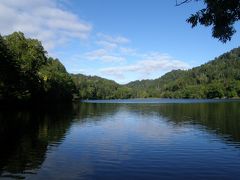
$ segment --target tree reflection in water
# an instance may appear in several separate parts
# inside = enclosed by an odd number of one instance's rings
[[[240,147],[240,123],[239,119],[240,115],[240,102],[222,102],[220,103],[170,104],[109,104],[77,103],[69,105],[48,106],[44,106],[33,108],[26,110],[17,111],[13,109],[3,110],[0,114],[0,177],[23,178],[30,174],[36,173],[43,163],[49,151],[53,148],[61,144],[66,136],[68,131],[73,123],[98,123],[98,121],[104,121],[105,118],[98,118],[101,117],[114,116],[114,114],[123,110],[133,113],[140,113],[144,116],[156,115],[175,126],[182,126],[187,125],[198,126],[209,133],[213,133],[226,142],[236,147]]]

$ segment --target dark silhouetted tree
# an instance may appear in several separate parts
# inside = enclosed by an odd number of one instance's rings
[[[237,30],[233,27],[234,23],[240,19],[240,0],[203,0],[203,1],[206,6],[206,7],[198,11],[194,14],[191,15],[187,20],[187,22],[191,24],[193,28],[194,27],[198,25],[198,24],[206,26],[212,26],[212,35],[213,37],[218,39],[222,42],[225,43],[230,40],[233,35],[236,31]],[[191,1],[201,1],[199,0],[184,0],[180,1],[176,0],[176,5],[178,6],[182,4],[187,3]]]

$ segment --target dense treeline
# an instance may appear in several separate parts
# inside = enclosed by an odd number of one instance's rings
[[[72,75],[75,84],[77,88],[80,99],[110,99],[133,98],[147,98],[151,97],[156,98],[236,98],[240,97],[240,48],[236,48],[229,52],[224,54],[205,64],[186,71],[182,70],[174,70],[155,80],[144,80],[131,82],[125,85],[120,85],[112,81],[94,76]]]
[[[6,101],[10,102],[15,101],[62,101],[71,100],[73,91],[74,91],[75,87],[71,78],[59,60],[47,57],[46,52],[43,47],[40,41],[33,39],[25,38],[24,34],[20,32],[16,32],[12,34],[4,37],[0,36],[0,98],[2,101]]]
[[[76,93],[76,97],[80,99],[125,99],[130,98],[132,97],[131,92],[131,88],[117,84],[116,82],[110,80],[95,76],[87,76],[80,74],[73,74],[71,75],[77,90]]]
[[[95,76],[87,76],[80,74],[69,74],[59,60],[47,56],[47,52],[44,49],[40,41],[35,39],[25,38],[24,34],[20,32],[16,32],[11,35],[0,37],[0,100],[9,102],[16,101],[24,102],[29,101],[71,101],[73,98],[78,99],[113,99],[136,98],[145,98],[149,97],[164,98],[235,98],[240,97],[240,47],[233,50],[220,56],[214,60],[195,68],[186,71],[180,70],[174,70],[155,80],[144,80],[131,82],[125,85],[120,85],[113,81]]]
[[[236,48],[229,52],[224,54],[205,64],[195,68],[186,71],[180,70],[175,70],[171,72],[167,73],[163,76],[157,79],[153,80],[149,80],[137,81],[127,84],[127,87],[129,87],[136,91],[140,90],[141,94],[145,94],[145,97],[153,97],[176,98],[231,98],[240,97],[240,48]],[[134,97],[142,97],[138,95]]]

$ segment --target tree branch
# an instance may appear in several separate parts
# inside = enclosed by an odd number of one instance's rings
[[[179,6],[185,3],[191,2],[193,0],[185,0],[181,2],[178,2],[178,0],[176,0],[176,6]]]

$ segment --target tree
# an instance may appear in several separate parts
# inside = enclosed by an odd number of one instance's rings
[[[220,84],[215,83],[217,84],[213,83],[215,84],[211,84],[208,89],[207,92],[207,98],[222,98],[224,95],[224,89],[223,91],[224,87],[223,88],[222,84],[218,83]]]
[[[8,102],[19,101],[29,101],[72,101],[72,95],[75,89],[75,86],[71,77],[68,73],[65,68],[58,59],[47,58],[46,53],[40,41],[34,39],[26,38],[22,32],[15,32],[11,34],[3,37],[0,34],[0,100]]]
[[[219,39],[221,42],[226,43],[226,42],[231,40],[231,38],[236,31],[236,30],[233,26],[235,22],[240,20],[240,0],[204,0],[204,4],[207,6],[193,14],[187,19],[187,22],[191,24],[193,28],[194,27],[198,25],[198,24],[206,26],[212,26],[212,36],[215,38]],[[177,6],[193,1],[200,1],[198,0],[188,0],[178,1],[176,0],[176,4]]]
[[[20,76],[19,70],[20,66],[16,59],[13,55],[10,50],[7,46],[5,41],[1,35],[0,36],[0,99],[2,99],[6,98],[10,99],[14,98],[15,95],[16,97],[16,92],[19,91],[19,80]]]
[[[42,82],[38,74],[38,72],[42,65],[46,64],[47,59],[45,50],[44,49],[40,41],[39,41],[35,39],[25,38],[24,34],[21,32],[16,32],[4,37],[5,42],[11,53],[14,58],[11,62],[19,65],[18,69],[19,75],[19,80],[18,85],[19,83],[17,99],[30,99],[38,96],[39,91],[41,91],[42,83]]]
[[[75,87],[73,81],[71,77],[68,73],[65,68],[58,59],[54,59],[50,57],[50,58],[47,59],[47,64],[42,66],[38,73],[40,77],[43,82],[44,91],[42,95],[44,100],[49,101],[68,101],[72,99],[72,95],[75,89]]]

